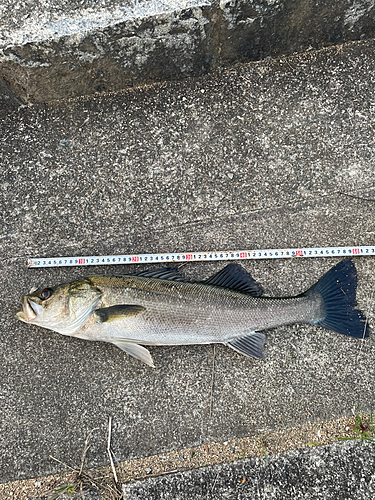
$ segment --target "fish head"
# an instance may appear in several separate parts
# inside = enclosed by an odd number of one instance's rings
[[[24,322],[37,325],[66,335],[73,335],[85,322],[92,313],[101,298],[101,292],[91,282],[89,278],[85,278],[71,283],[59,285],[55,287],[34,289],[22,298],[22,310],[17,313],[17,318]]]

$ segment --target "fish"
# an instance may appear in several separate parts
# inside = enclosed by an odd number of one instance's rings
[[[265,330],[284,325],[303,323],[314,325],[344,335],[360,339],[369,337],[369,326],[365,316],[356,306],[357,273],[354,263],[350,259],[342,261],[332,268],[305,292],[293,297],[275,297],[263,296],[262,288],[240,264],[231,263],[206,280],[196,281],[185,279],[178,268],[165,268],[120,276],[104,275],[89,276],[57,286],[34,289],[22,297],[22,310],[17,313],[17,318],[23,322],[39,326],[61,334],[87,340],[109,342],[150,366],[155,367],[149,351],[145,346],[206,344],[221,343],[248,357],[264,359]]]

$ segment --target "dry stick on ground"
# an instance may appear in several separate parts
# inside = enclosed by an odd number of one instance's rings
[[[217,474],[211,490],[211,494],[212,493],[215,487],[220,471],[217,473]]]
[[[116,472],[113,460],[112,455],[110,448],[111,436],[111,424],[112,418],[110,415],[109,419],[108,438],[108,444],[107,449],[110,460],[112,470],[116,485],[118,484],[118,481]]]
[[[115,489],[112,487],[102,482],[102,478],[94,478],[89,474],[83,471],[80,476],[78,470],[71,467],[67,464],[61,461],[50,455],[50,458],[56,461],[62,465],[68,468],[77,475],[77,479],[81,482],[81,493],[82,491],[83,481],[84,481],[103,495],[104,498],[107,499],[119,500],[122,496],[119,490]]]
[[[338,190],[338,194],[352,198],[364,201],[375,202],[375,199],[371,199],[365,198],[358,196],[349,194],[339,191]]]
[[[92,434],[96,429],[93,429],[88,435],[85,441],[85,444],[81,460],[80,470],[74,468],[50,455],[50,458],[54,460],[62,465],[66,467],[76,474],[77,479],[75,480],[79,483],[81,495],[83,495],[82,488],[83,490],[84,483],[94,488],[103,495],[104,498],[110,500],[119,500],[122,496],[122,495],[117,486],[118,481],[116,473],[113,466],[112,469],[116,483],[116,488],[113,487],[104,483],[103,478],[93,478],[90,474],[83,471],[84,464],[86,455],[89,448],[89,440]],[[111,464],[113,465],[113,461],[110,454]],[[109,439],[108,443],[110,444],[110,431],[109,434]],[[110,424],[111,426],[111,419]]]
[[[78,473],[78,470],[73,468],[61,461],[54,457],[50,455],[49,456],[49,457],[62,465],[68,468],[72,471],[76,473]]]
[[[94,431],[98,429],[99,428],[93,428],[88,434],[86,438],[84,448],[81,459],[81,464],[80,469],[78,474],[78,478],[80,478],[80,492],[82,499],[84,499],[83,492],[83,486],[82,475],[85,461],[87,452],[90,446],[89,443],[91,436]]]
[[[81,476],[83,471],[85,459],[86,459],[86,455],[89,448],[90,447],[89,442],[91,438],[92,433],[96,430],[98,430],[98,428],[93,428],[88,434],[86,438],[83,452],[81,460],[81,468],[80,466],[79,476]]]
[[[372,306],[374,294],[374,290],[373,289],[371,296],[368,313],[366,314],[366,318],[364,328],[362,340],[360,350],[358,356],[359,357],[362,351],[364,341],[365,337],[366,330],[368,322],[368,316],[371,312],[372,310]]]

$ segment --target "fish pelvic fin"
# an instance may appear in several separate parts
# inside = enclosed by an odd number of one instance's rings
[[[97,309],[95,312],[97,319],[97,323],[111,322],[128,318],[137,315],[142,312],[146,310],[146,308],[142,306],[136,305],[116,305],[108,307]]]
[[[260,359],[264,359],[265,355],[263,349],[266,338],[264,334],[258,332],[254,332],[248,334],[244,336],[230,341],[224,344],[232,348],[237,352],[248,357],[252,357]]]
[[[112,343],[128,354],[150,366],[153,368],[155,368],[152,358],[149,351],[145,347],[138,345],[138,344],[120,340],[116,340],[116,341]]]
[[[314,285],[303,295],[307,296],[320,294],[323,301],[323,308],[324,316],[309,323],[338,333],[356,338],[367,338],[369,335],[369,327],[367,323],[366,318],[362,312],[356,308],[356,300],[357,272],[354,263],[350,260],[344,260],[331,269]]]

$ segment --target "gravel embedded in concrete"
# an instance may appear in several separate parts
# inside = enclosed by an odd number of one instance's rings
[[[355,441],[307,450],[295,450],[282,455],[271,456],[266,459],[253,459],[174,474],[167,476],[143,480],[124,485],[124,500],[139,500],[137,499],[160,500],[170,499],[177,500],[197,500],[202,498],[213,499],[238,500],[251,498],[255,500],[283,500],[289,497],[298,500],[308,499],[345,500],[349,498],[364,500],[371,500],[375,494],[375,477],[374,472],[375,462],[374,445],[366,443],[362,446]]]

